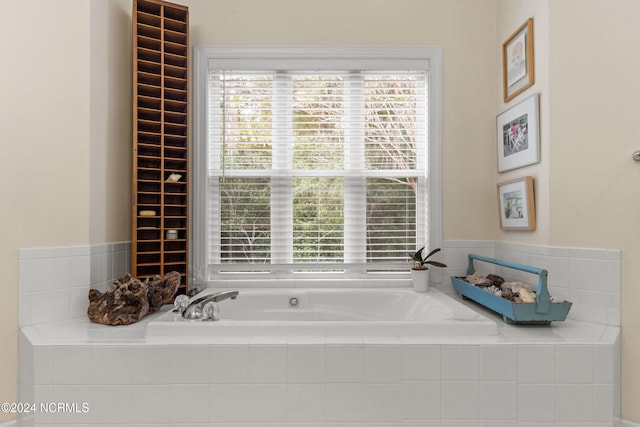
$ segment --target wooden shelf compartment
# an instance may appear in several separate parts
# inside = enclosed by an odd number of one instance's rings
[[[188,73],[189,55],[188,8],[161,0],[134,0],[133,38],[134,126],[133,162],[132,269],[139,278],[165,274],[170,271],[177,271],[182,275],[180,293],[187,293],[188,247],[188,129]],[[165,182],[170,173],[178,173],[182,175],[179,182]],[[178,230],[178,239],[166,239],[167,229]],[[156,216],[139,216],[139,210],[155,210]]]
[[[187,124],[187,114],[184,112],[176,112],[168,110],[165,109],[164,115],[165,121],[176,124],[178,124],[186,126]],[[186,149],[186,145],[184,148]]]
[[[162,19],[159,15],[159,12],[157,13],[142,11],[138,11],[137,15],[136,24],[139,25],[145,25],[153,27],[160,27]]]
[[[155,62],[148,61],[139,59],[137,65],[138,73],[142,74],[153,75],[161,74],[162,64]]]
[[[161,173],[159,170],[154,170],[138,169],[137,174],[137,180],[140,181],[160,181],[162,180]]]
[[[152,98],[161,99],[162,97],[162,89],[159,83],[153,84],[142,82],[138,82],[138,93],[143,96]]]
[[[163,92],[166,103],[167,99],[169,101],[187,102],[187,92],[186,90],[170,88],[169,87],[165,87]]]
[[[142,48],[149,50],[158,52],[162,52],[162,41],[148,36],[138,35],[137,38],[137,47]]]
[[[140,47],[137,50],[138,61],[142,60],[154,63],[161,64],[162,62],[162,56],[161,52]]]
[[[187,69],[187,56],[180,54],[171,54],[167,53],[164,57],[164,62],[166,65],[176,67],[182,69]]]
[[[162,37],[162,28],[157,24],[141,22],[138,22],[137,27],[137,31],[139,36],[143,36],[155,40],[160,40]]]
[[[171,100],[165,99],[164,102],[164,110],[166,111],[183,113],[187,114],[187,102],[185,101],[175,100]],[[165,78],[165,83],[168,79]]]

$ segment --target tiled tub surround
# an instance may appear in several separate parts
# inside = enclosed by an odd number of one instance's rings
[[[548,268],[551,293],[566,292],[566,298],[575,302],[568,321],[545,327],[521,327],[504,325],[500,317],[469,302],[464,303],[497,321],[498,336],[468,337],[373,337],[369,336],[190,338],[170,337],[162,341],[147,342],[144,325],[160,314],[151,315],[136,325],[113,327],[92,324],[85,319],[86,299],[82,304],[82,316],[59,321],[23,323],[20,334],[19,400],[23,402],[88,402],[91,409],[86,413],[40,413],[20,419],[23,426],[77,425],[166,426],[257,426],[426,427],[435,426],[602,427],[619,425],[619,252],[548,248],[486,242],[444,242],[444,256],[452,274],[462,274],[466,268],[466,254],[470,252]],[[593,280],[584,271],[578,272],[574,268],[596,265]],[[450,293],[451,286],[447,278],[439,288]],[[574,280],[571,274],[582,274],[582,280]]]
[[[88,303],[88,290],[92,288],[104,291],[109,284],[129,270],[130,262],[130,242],[121,242],[95,245],[35,248],[23,249],[19,250],[19,314],[18,325],[23,326],[75,318],[85,316]]]
[[[80,425],[165,426],[301,426],[382,427],[467,426],[508,427],[580,426],[606,427],[617,426],[619,378],[619,328],[574,321],[560,323],[551,328],[507,326],[495,315],[500,335],[491,337],[263,337],[257,336],[197,339],[168,338],[164,342],[148,343],[145,338],[145,324],[157,314],[153,314],[134,326],[114,328],[91,324],[83,318],[22,328],[20,339],[20,402],[88,402],[91,410],[86,413],[38,413],[23,420],[23,426]]]

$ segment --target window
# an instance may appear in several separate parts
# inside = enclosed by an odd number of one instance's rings
[[[196,174],[194,267],[209,280],[233,277],[301,277],[322,272],[326,277],[361,278],[398,269],[407,270],[407,254],[429,241],[431,247],[440,243],[439,216],[439,51],[427,49],[312,49],[204,48],[196,51]]]

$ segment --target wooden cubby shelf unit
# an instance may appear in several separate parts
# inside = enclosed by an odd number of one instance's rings
[[[177,271],[183,276],[178,293],[183,294],[188,291],[189,231],[188,204],[189,200],[188,129],[188,99],[189,27],[187,7],[159,0],[133,0],[133,127],[132,240],[132,274],[140,279]]]

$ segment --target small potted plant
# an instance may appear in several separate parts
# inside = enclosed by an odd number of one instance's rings
[[[426,292],[429,288],[429,272],[428,265],[446,268],[446,264],[437,261],[429,260],[433,255],[441,251],[441,248],[434,249],[425,256],[423,254],[426,247],[422,247],[413,254],[409,254],[413,262],[411,273],[414,290],[418,292]]]

